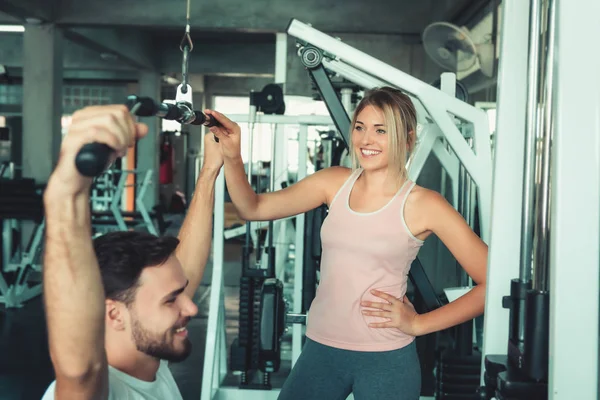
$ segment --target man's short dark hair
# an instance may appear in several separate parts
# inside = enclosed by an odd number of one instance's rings
[[[148,233],[129,231],[122,231],[108,233],[93,240],[95,253],[98,261],[106,298],[123,302],[128,306],[134,301],[137,288],[139,284],[139,278],[144,268],[163,264],[174,252],[179,243],[177,238],[170,236],[158,237]]]

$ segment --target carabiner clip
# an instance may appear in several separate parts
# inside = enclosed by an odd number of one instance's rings
[[[190,27],[189,22],[186,26],[185,32],[180,44],[180,50],[183,51],[186,45],[189,45],[189,51],[191,52],[193,49],[193,43],[190,34]]]
[[[183,53],[182,66],[182,90],[184,94],[187,93],[187,90],[189,82],[188,72],[189,58],[189,54],[193,49],[193,43],[190,34],[190,26],[191,25],[187,24],[185,33],[180,44],[180,49]]]

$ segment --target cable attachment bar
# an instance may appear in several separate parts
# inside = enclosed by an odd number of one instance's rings
[[[181,51],[183,52],[182,67],[182,87],[183,93],[187,93],[187,88],[189,84],[189,72],[188,68],[189,64],[189,54],[193,49],[193,43],[189,31],[189,23],[186,28],[186,32],[183,37],[180,46]]]
[[[188,91],[189,79],[189,72],[188,68],[189,62],[189,54],[193,49],[193,42],[191,38],[190,31],[190,10],[191,0],[187,0],[186,19],[186,23],[185,32],[180,44],[180,49],[183,53],[182,68],[182,91],[185,95]]]

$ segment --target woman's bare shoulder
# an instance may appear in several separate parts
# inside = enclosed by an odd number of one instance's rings
[[[434,211],[439,216],[437,212],[441,211],[444,214],[453,209],[449,202],[438,192],[418,185],[417,185],[415,185],[407,197],[406,206],[408,208],[413,212],[419,215],[426,216],[432,216]]]
[[[349,168],[340,166],[333,166],[335,167],[330,167],[317,172],[320,176],[320,181],[327,194],[327,201],[328,205],[332,201],[336,194],[344,184],[351,175],[353,170]]]

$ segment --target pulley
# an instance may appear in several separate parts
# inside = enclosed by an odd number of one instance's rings
[[[268,84],[259,92],[251,92],[250,97],[250,101],[252,105],[256,106],[256,108],[266,114],[274,114],[283,115],[285,112],[285,105],[283,91],[280,85],[274,84]]]

